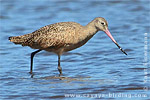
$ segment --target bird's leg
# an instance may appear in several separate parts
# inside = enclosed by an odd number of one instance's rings
[[[32,74],[32,70],[33,62],[33,58],[35,54],[41,51],[40,49],[31,53],[31,59],[30,72],[28,73]]]
[[[61,76],[62,74],[62,69],[60,65],[60,55],[58,55],[58,70],[60,74],[58,75]]]

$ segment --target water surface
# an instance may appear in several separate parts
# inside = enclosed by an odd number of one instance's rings
[[[145,65],[147,57],[147,63],[149,64],[150,24],[150,0],[105,0],[107,1],[99,0],[51,0],[28,0],[24,1],[20,0],[0,0],[0,71],[0,99],[5,100],[9,99],[16,100],[29,99],[33,100],[58,99],[58,100],[62,99],[66,100],[71,99],[77,100],[78,99],[88,100],[102,98],[100,99],[127,100],[148,100],[150,97],[150,87],[148,83],[150,80],[150,74],[149,65]],[[120,45],[128,54],[128,56],[124,55],[108,37],[104,32],[99,32],[85,45],[80,48],[64,54],[61,58],[61,65],[63,69],[63,76],[58,78],[57,63],[57,57],[55,54],[43,51],[37,54],[34,59],[34,75],[32,79],[30,73],[29,75],[30,53],[36,51],[28,47],[22,47],[19,45],[15,45],[8,41],[8,37],[21,35],[32,32],[46,25],[62,21],[74,21],[84,25],[85,25],[96,17],[103,17],[109,22],[109,29],[116,40]],[[148,41],[147,49],[145,49],[145,41]],[[146,76],[148,77],[146,82],[144,82]],[[144,40],[146,36],[148,39]],[[147,56],[144,53],[147,52]],[[70,94],[76,94],[71,96]]]

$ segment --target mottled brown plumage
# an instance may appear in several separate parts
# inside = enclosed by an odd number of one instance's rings
[[[97,17],[88,24],[85,26],[83,26],[75,22],[62,22],[49,25],[46,26],[41,28],[40,29],[28,34],[22,35],[23,36],[9,37],[9,39],[10,41],[15,43],[16,44],[20,44],[23,46],[28,46],[34,49],[40,49],[37,51],[32,53],[31,56],[31,68],[32,66],[33,58],[36,53],[42,50],[46,50],[47,51],[56,53],[58,56],[58,69],[61,75],[60,59],[60,55],[64,52],[66,52],[77,48],[83,45],[91,38],[92,38],[95,33],[101,30],[102,31],[106,32],[109,37],[116,43],[116,42],[108,32],[108,25],[107,21],[103,18],[101,17]],[[32,74],[32,67],[30,71]]]
[[[40,29],[28,34],[22,35],[23,36],[10,37],[10,41],[15,43],[16,44],[21,44],[23,46],[29,46],[34,49],[38,49],[50,51],[54,52],[58,54],[62,54],[64,52],[69,51],[83,45],[85,43],[98,31],[95,27],[93,22],[96,20],[94,20],[86,26],[83,26],[77,23],[73,22],[62,22],[49,25],[46,26],[41,28]],[[60,52],[56,50],[61,48],[63,48],[64,49]],[[103,19],[101,20],[106,21],[102,18],[99,19]]]

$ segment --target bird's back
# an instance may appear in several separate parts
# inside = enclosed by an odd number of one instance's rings
[[[30,46],[31,48],[38,49],[43,49],[51,47],[60,47],[65,45],[69,43],[69,44],[74,43],[75,43],[77,39],[75,39],[77,35],[82,28],[83,26],[77,23],[73,22],[61,22],[59,23],[51,24],[43,27],[31,33],[20,36],[13,37],[9,37],[9,39],[10,41],[15,43],[16,44],[21,44],[23,46]]]

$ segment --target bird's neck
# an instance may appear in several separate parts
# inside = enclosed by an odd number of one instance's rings
[[[93,22],[92,21],[85,26],[84,27],[85,33],[89,36],[91,36],[97,33],[98,31],[95,26]]]
[[[89,23],[85,26],[82,26],[84,27],[80,30],[82,34],[78,34],[79,38],[79,41],[81,41],[81,46],[84,44],[95,35],[98,31],[95,27],[94,23],[91,22]]]

